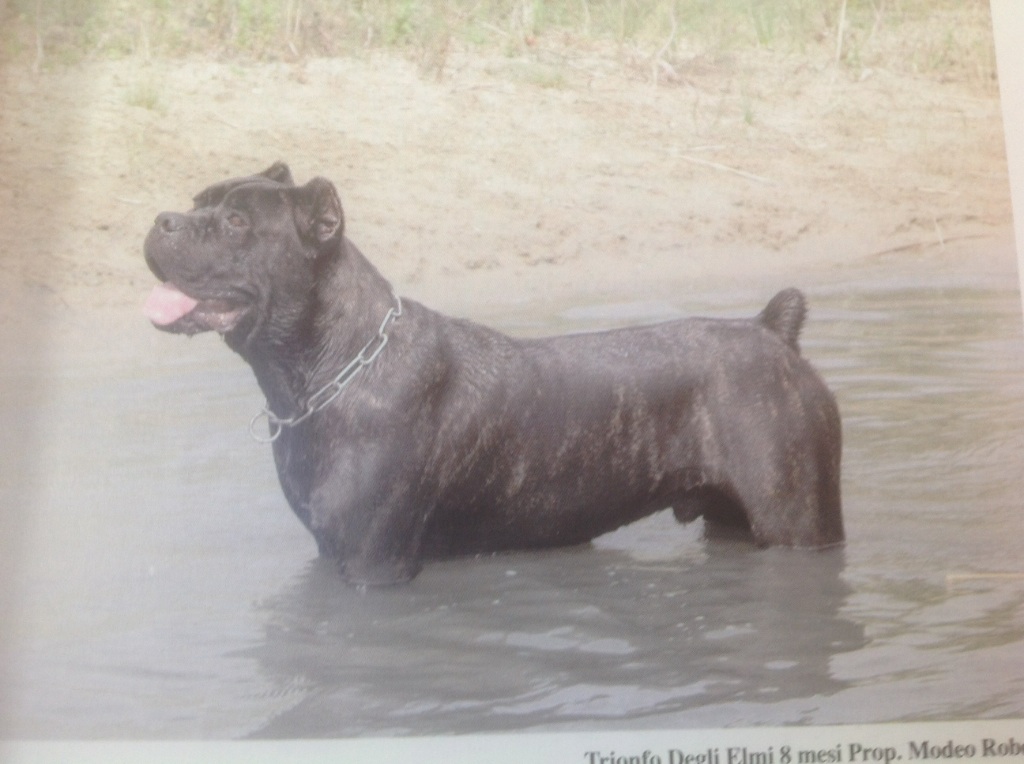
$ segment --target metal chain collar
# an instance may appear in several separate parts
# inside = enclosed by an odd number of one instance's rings
[[[386,331],[390,323],[404,314],[401,300],[396,294],[391,293],[396,305],[388,310],[376,334],[342,370],[329,382],[309,397],[300,413],[288,418],[279,418],[269,408],[269,403],[251,419],[249,427],[250,435],[259,443],[272,443],[279,437],[284,428],[296,426],[333,402],[358,374],[375,360],[388,343],[388,335]],[[265,417],[270,429],[269,437],[258,435],[255,428],[258,422]]]

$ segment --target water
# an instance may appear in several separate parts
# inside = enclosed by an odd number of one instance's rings
[[[23,495],[5,482],[4,505],[29,510],[13,656],[0,679],[9,695],[2,726],[8,736],[57,738],[314,737],[534,730],[655,728],[1011,717],[1024,716],[1024,581],[1020,550],[1024,452],[1024,346],[1017,292],[966,288],[867,289],[815,293],[803,347],[838,395],[845,423],[844,498],[849,544],[825,554],[756,549],[733,540],[704,540],[700,523],[682,527],[664,513],[600,539],[590,547],[433,563],[410,586],[361,592],[342,585],[280,496],[268,448],[250,441],[245,425],[262,403],[249,371],[211,336],[187,342],[138,326],[68,349],[59,376],[30,396],[44,434]],[[529,331],[587,329],[684,312],[680,306],[653,303],[630,306],[577,306],[530,325]],[[761,305],[717,303],[701,313],[750,315]],[[17,423],[25,411],[0,402],[3,421]],[[505,326],[520,329],[524,317],[511,316]]]

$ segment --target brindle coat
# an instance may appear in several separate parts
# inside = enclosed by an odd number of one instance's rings
[[[386,584],[410,580],[430,557],[578,544],[668,506],[683,523],[697,518],[747,528],[758,545],[826,547],[844,540],[840,503],[840,419],[834,397],[799,351],[798,337],[805,315],[804,297],[794,288],[778,293],[753,320],[685,319],[647,327],[538,339],[515,339],[472,322],[446,317],[410,299],[399,308],[389,284],[344,235],[344,216],[335,188],[322,177],[296,187],[286,166],[279,163],[258,175],[217,183],[199,194],[190,213],[161,213],[145,243],[146,260],[160,282],[145,310],[160,328],[174,332],[217,331],[251,366],[268,402],[275,460],[285,496],[324,554],[335,559],[345,579],[357,584]],[[308,405],[365,346],[381,342],[380,330],[388,343],[328,405],[310,414]],[[278,422],[306,415],[294,425]]]

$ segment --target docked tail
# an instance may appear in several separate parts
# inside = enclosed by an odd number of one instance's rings
[[[799,336],[807,311],[806,302],[802,293],[797,288],[789,288],[781,291],[773,297],[757,318],[760,323],[777,334],[799,354]]]

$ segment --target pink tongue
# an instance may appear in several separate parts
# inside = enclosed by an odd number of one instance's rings
[[[171,324],[187,314],[196,307],[198,301],[186,295],[169,282],[158,284],[154,288],[143,306],[143,314],[156,325],[161,326]]]

